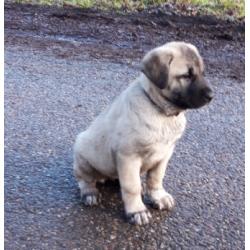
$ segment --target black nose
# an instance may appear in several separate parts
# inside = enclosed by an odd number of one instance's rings
[[[208,102],[210,102],[213,98],[213,94],[212,90],[208,87],[207,87],[203,89],[203,98]]]

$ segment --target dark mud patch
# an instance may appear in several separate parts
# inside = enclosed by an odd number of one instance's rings
[[[73,58],[82,59],[90,56],[99,59],[106,59],[122,63],[128,63],[137,62],[150,49],[172,40],[182,40],[195,44],[199,49],[205,60],[208,72],[212,73],[223,74],[227,77],[235,78],[240,80],[244,80],[244,48],[245,26],[244,22],[230,22],[217,19],[211,16],[182,16],[165,9],[155,9],[147,11],[132,13],[126,13],[104,12],[92,9],[83,9],[68,7],[62,8],[43,6],[39,6],[12,4],[5,4],[5,41],[7,45],[31,46],[37,49],[47,50],[60,58]]]

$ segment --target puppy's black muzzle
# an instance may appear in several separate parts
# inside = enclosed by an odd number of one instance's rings
[[[197,79],[192,82],[184,89],[180,89],[173,91],[171,99],[172,103],[173,103],[177,106],[184,109],[190,109],[199,108],[209,103],[213,98],[213,93],[211,89],[208,85],[205,79],[203,77]]]
[[[202,90],[202,91],[201,95],[205,102],[208,103],[213,99],[213,93],[211,89],[212,88],[206,87]]]
[[[184,97],[185,102],[188,108],[199,108],[207,104],[211,101],[213,97],[213,93],[210,87],[202,81],[203,82],[198,81],[200,82],[194,82],[187,91],[186,95]]]

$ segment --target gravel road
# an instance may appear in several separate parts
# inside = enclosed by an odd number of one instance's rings
[[[18,249],[157,249],[244,249],[244,108],[244,45],[240,47],[237,41],[220,41],[220,47],[205,49],[201,40],[199,44],[209,66],[207,76],[215,92],[215,97],[210,105],[199,110],[187,112],[188,124],[185,134],[178,144],[169,165],[165,178],[165,187],[175,197],[176,207],[171,213],[161,212],[151,209],[153,220],[151,224],[143,227],[137,227],[126,223],[118,185],[110,184],[100,186],[103,197],[102,203],[99,207],[87,208],[81,203],[77,184],[72,174],[72,145],[76,135],[87,127],[90,123],[139,73],[137,68],[140,58],[137,54],[128,62],[122,63],[120,54],[118,59],[102,56],[102,48],[95,46],[95,52],[91,53],[86,38],[62,41],[58,38],[39,33],[39,27],[35,30],[30,29],[29,34],[22,27],[27,16],[32,21],[40,12],[27,5],[24,9],[14,5],[8,5],[5,14],[5,192],[5,249],[13,250]],[[19,13],[22,17],[14,18],[14,12]],[[221,56],[224,52],[225,65]],[[216,61],[220,63],[220,68],[216,66]],[[108,49],[111,54],[117,51]],[[208,42],[214,43],[212,37]]]

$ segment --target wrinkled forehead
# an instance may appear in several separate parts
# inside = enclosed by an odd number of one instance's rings
[[[191,68],[193,72],[193,73],[198,75],[202,73],[204,71],[204,67],[202,59],[199,54],[197,50],[194,46],[190,45],[191,46],[181,46],[177,49],[174,49],[173,54],[173,59],[170,68],[173,74],[179,75],[187,73]]]

